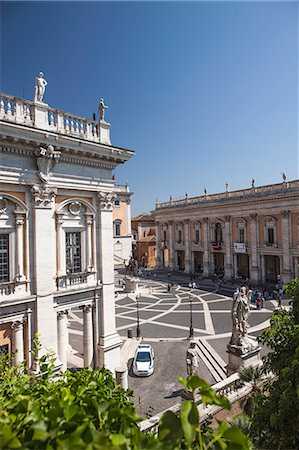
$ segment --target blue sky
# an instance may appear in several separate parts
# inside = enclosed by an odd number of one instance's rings
[[[216,2],[1,2],[1,91],[32,100],[35,74],[42,69],[48,82],[45,100],[50,106],[89,118],[96,110],[99,97],[103,97],[109,108],[105,116],[111,123],[112,145],[133,149],[137,155],[116,171],[116,180],[120,183],[128,181],[134,194],[132,206],[133,215],[154,209],[155,199],[166,201],[171,193],[174,198],[201,195],[205,186],[208,193],[223,192],[227,180],[230,190],[249,187],[253,177],[258,185],[280,182],[283,170],[290,180],[298,177],[298,2]]]

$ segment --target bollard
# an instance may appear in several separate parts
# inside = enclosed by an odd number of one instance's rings
[[[127,336],[128,338],[132,338],[132,329],[128,329],[127,332]]]
[[[127,367],[117,367],[115,370],[115,376],[117,384],[118,384],[124,389],[128,389],[128,374]]]

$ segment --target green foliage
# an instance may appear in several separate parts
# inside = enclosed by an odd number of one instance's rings
[[[299,278],[288,283],[286,290],[288,295],[292,296],[291,311],[280,310],[275,312],[271,318],[270,327],[261,334],[260,341],[272,350],[264,359],[265,367],[277,374],[277,379],[273,382],[266,385],[261,392],[257,393],[254,398],[254,408],[250,415],[252,420],[251,431],[252,440],[258,448],[273,449],[299,449]]]
[[[213,390],[211,386],[198,376],[194,375],[186,379],[181,377],[179,380],[190,394],[192,400],[187,400],[182,404],[179,419],[173,412],[167,412],[161,419],[159,427],[159,440],[163,445],[163,449],[175,450],[180,449],[189,449],[206,450],[210,449],[233,450],[250,449],[252,448],[250,440],[241,432],[239,428],[224,421],[219,421],[217,428],[211,428],[209,424],[200,425],[198,410],[194,400],[195,394],[199,394],[202,398],[204,404],[218,405],[225,409],[230,409],[230,405],[228,400],[225,396],[219,395]]]
[[[250,440],[235,426],[221,421],[214,430],[208,425],[200,425],[197,407],[193,399],[183,403],[179,419],[171,411],[164,414],[160,422],[157,434],[140,432],[138,425],[139,420],[134,407],[130,401],[131,391],[125,391],[116,385],[111,373],[104,369],[99,370],[83,369],[74,373],[68,371],[60,376],[53,374],[54,360],[53,356],[49,355],[39,359],[40,377],[24,374],[24,367],[12,367],[8,358],[0,358],[0,449],[89,450],[93,449],[104,450],[133,450],[142,449],[153,450],[198,449],[245,450],[250,448]],[[229,409],[229,401],[223,396],[217,395],[213,389],[203,380],[196,376],[181,380],[193,398],[195,393],[202,395],[203,403],[218,405]]]

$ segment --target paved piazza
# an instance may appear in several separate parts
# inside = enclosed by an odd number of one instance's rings
[[[118,332],[123,337],[125,342],[124,347],[129,345],[129,351],[124,359],[128,361],[129,373],[129,386],[134,392],[134,402],[138,412],[143,416],[149,416],[167,408],[177,402],[181,387],[177,381],[179,376],[186,376],[186,366],[185,361],[186,353],[189,343],[190,307],[188,281],[186,277],[171,279],[176,282],[172,292],[167,292],[168,279],[166,274],[155,278],[142,278],[139,283],[141,294],[139,302],[140,328],[143,341],[152,344],[155,351],[155,372],[150,378],[139,378],[134,376],[130,367],[135,349],[139,342],[136,338],[136,327],[137,317],[136,294],[125,294],[116,279],[116,319]],[[193,319],[194,335],[200,344],[201,358],[200,375],[212,384],[226,377],[225,369],[227,362],[226,346],[229,340],[231,332],[231,306],[232,300],[227,291],[216,292],[216,286],[212,284],[208,286],[201,285],[199,289],[193,290]],[[82,366],[82,312],[78,310],[72,310],[69,315],[70,323],[70,343],[73,350],[71,361],[74,365]],[[257,310],[254,304],[250,305],[251,311],[249,318],[249,334],[255,337],[260,334],[263,329],[269,326],[269,319],[277,304],[276,300],[266,301],[264,309]],[[127,339],[128,330],[132,330],[133,339]],[[283,300],[283,306],[287,305],[287,300]],[[262,355],[266,353],[266,349],[262,349]]]

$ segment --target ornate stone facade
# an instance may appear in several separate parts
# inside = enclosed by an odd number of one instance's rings
[[[295,180],[271,185],[215,194],[156,204],[156,208],[153,212],[156,219],[157,231],[157,265],[163,267],[211,277],[215,274],[223,275],[226,279],[247,278],[256,283],[287,281],[294,276],[298,276],[299,250],[299,180]]]
[[[115,325],[113,240],[113,208],[115,185],[112,170],[133,156],[133,152],[112,146],[110,142],[110,124],[73,116],[49,107],[42,102],[44,90],[35,88],[35,103],[4,94],[0,94],[0,155],[1,159],[0,182],[0,230],[1,252],[0,293],[0,352],[9,352],[17,350],[15,363],[25,360],[29,367],[38,371],[35,361],[31,360],[30,351],[35,333],[39,333],[42,353],[51,348],[57,356],[56,366],[65,369],[68,363],[69,334],[68,329],[68,312],[74,307],[83,307],[83,331],[84,365],[94,367],[103,365],[113,371],[120,363],[120,349],[121,341]]]

